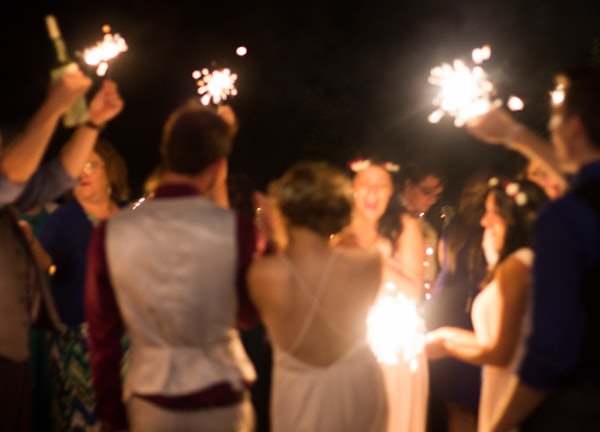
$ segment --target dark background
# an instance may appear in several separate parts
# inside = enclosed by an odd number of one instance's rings
[[[446,119],[436,126],[427,123],[435,90],[427,81],[431,67],[458,57],[469,58],[472,49],[487,43],[492,46],[492,58],[484,65],[504,98],[513,93],[524,99],[527,108],[516,116],[543,134],[553,73],[565,67],[600,62],[600,2],[544,0],[460,1],[392,1],[320,2],[220,1],[214,2],[125,0],[120,2],[28,1],[1,5],[0,34],[1,81],[0,126],[8,138],[20,129],[44,97],[54,51],[46,33],[44,15],[55,14],[71,54],[100,40],[102,24],[108,24],[126,39],[130,49],[114,62],[110,75],[118,83],[127,107],[107,128],[103,134],[118,147],[128,162],[134,195],[139,192],[146,176],[157,162],[161,127],[171,109],[196,94],[192,70],[213,64],[231,67],[238,75],[238,96],[229,100],[239,117],[240,131],[231,161],[231,172],[246,172],[262,188],[293,162],[302,159],[325,159],[340,165],[357,156],[378,156],[401,163],[417,152],[433,153],[445,161],[450,176],[445,200],[452,200],[467,175],[480,166],[514,171],[519,159],[504,149],[479,143]],[[52,144],[51,155],[69,134],[61,129]],[[238,45],[248,46],[248,54],[240,59],[234,52]]]

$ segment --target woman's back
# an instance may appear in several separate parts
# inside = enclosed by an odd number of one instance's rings
[[[334,362],[353,346],[357,340],[364,340],[366,333],[366,317],[377,293],[380,281],[381,263],[377,253],[358,250],[335,250],[328,249],[321,251],[309,251],[265,258],[253,265],[250,275],[252,289],[252,295],[275,346],[295,356],[300,360],[316,366],[326,366]]]
[[[359,250],[324,250],[295,253],[293,247],[289,254],[265,258],[253,264],[250,273],[251,294],[259,310],[274,347],[274,363],[271,414],[273,431],[362,431],[383,432],[387,424],[387,406],[384,383],[376,358],[366,341],[366,317],[379,288],[381,265],[379,253]]]

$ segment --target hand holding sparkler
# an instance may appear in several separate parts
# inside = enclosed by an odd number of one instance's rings
[[[218,106],[221,102],[225,101],[228,97],[237,95],[237,89],[235,83],[238,77],[237,74],[233,73],[227,68],[212,71],[206,68],[192,72],[192,77],[196,80],[197,92],[200,96],[200,102],[206,106],[212,103]]]
[[[469,121],[493,109],[502,105],[502,101],[495,97],[496,90],[487,73],[480,65],[491,56],[491,48],[487,46],[473,50],[472,57],[475,67],[469,67],[466,62],[460,59],[455,59],[452,65],[445,63],[432,69],[429,78],[430,83],[440,87],[440,92],[433,102],[438,107],[427,119],[432,123],[437,123],[446,115],[454,117],[455,126],[460,127]],[[512,96],[509,101],[509,109],[518,110],[523,109],[523,103],[519,98]]]
[[[499,108],[494,108],[481,115],[470,120],[466,123],[466,127],[469,132],[477,138],[485,142],[492,144],[499,144],[506,143],[515,138],[516,133],[525,127],[518,122],[507,112]]]
[[[102,27],[104,34],[103,39],[94,46],[84,50],[82,55],[86,64],[97,67],[96,72],[98,76],[105,76],[108,70],[110,62],[123,52],[127,51],[128,47],[126,41],[118,33],[112,34],[110,26],[106,25]]]
[[[63,114],[70,110],[77,101],[81,100],[92,85],[91,79],[84,74],[76,67],[73,69],[65,72],[51,83],[46,100],[48,104],[52,106],[54,110]],[[73,123],[68,126],[74,126]]]

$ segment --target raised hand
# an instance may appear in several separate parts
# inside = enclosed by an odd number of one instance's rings
[[[97,126],[102,126],[107,122],[111,120],[121,112],[124,106],[124,103],[118,91],[118,87],[114,81],[104,80],[101,87],[91,100],[88,109],[90,121]]]
[[[472,135],[481,140],[490,144],[500,144],[507,143],[517,128],[524,127],[519,123],[505,111],[499,108],[495,108],[469,121],[465,127]]]
[[[46,105],[58,114],[61,115],[70,109],[77,99],[82,96],[88,91],[92,84],[92,80],[75,67],[64,74],[53,82],[50,86],[46,100]]]

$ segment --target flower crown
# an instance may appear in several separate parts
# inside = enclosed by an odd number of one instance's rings
[[[401,169],[399,165],[389,161],[386,161],[378,164],[374,164],[370,159],[361,158],[357,158],[348,162],[349,169],[356,173],[368,168],[369,167],[375,165],[383,167],[387,171],[391,173],[397,172]]]
[[[501,185],[506,195],[512,200],[519,206],[523,206],[527,204],[528,200],[527,194],[521,190],[520,186],[517,182],[513,182],[503,181]],[[496,177],[491,177],[488,181],[488,185],[490,188],[493,187],[500,186],[500,180]]]

